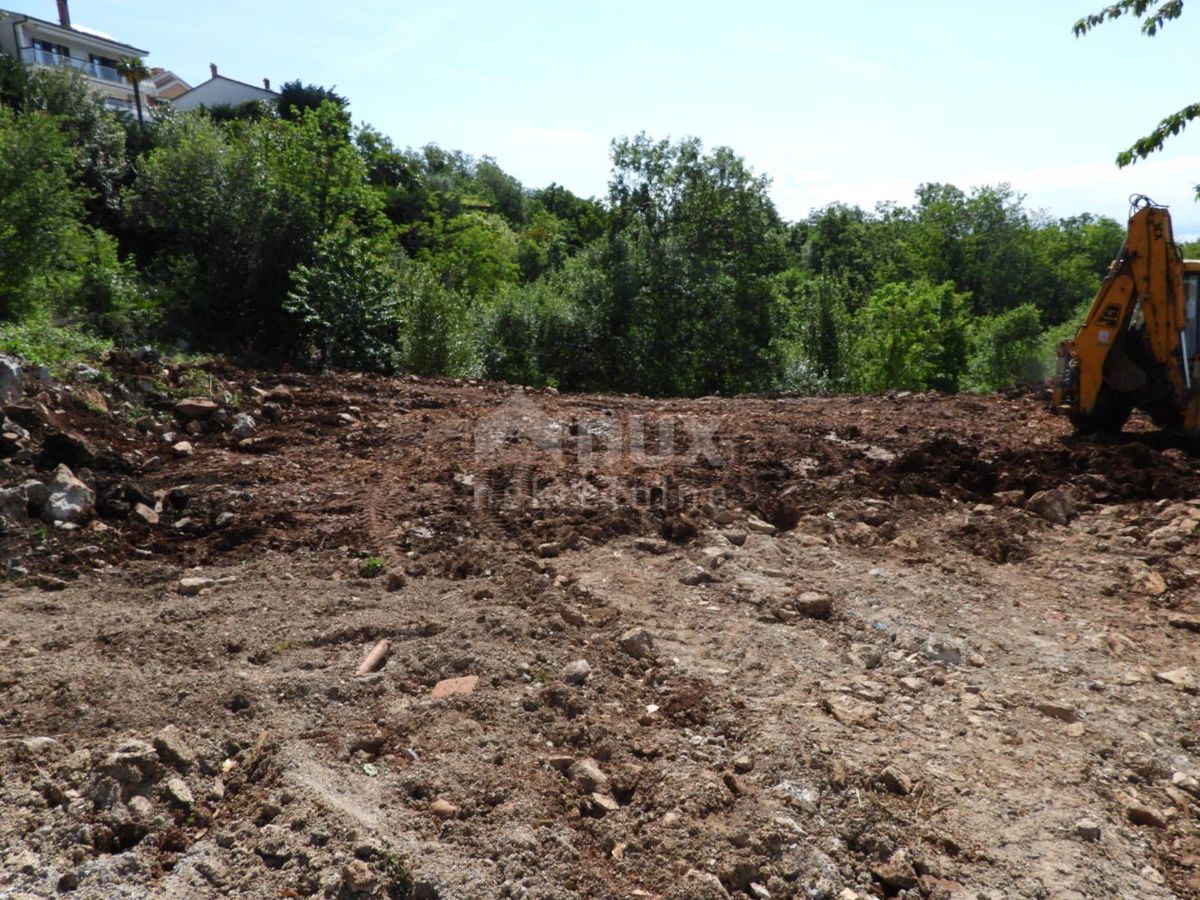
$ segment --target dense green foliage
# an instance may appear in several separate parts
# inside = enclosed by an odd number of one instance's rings
[[[288,82],[278,103],[157,115],[145,124],[107,112],[72,69],[28,74],[0,58],[0,323],[5,344],[40,354],[46,347],[30,335],[68,326],[101,342],[172,341],[270,364],[489,377],[562,388],[690,395],[765,390],[991,389],[1041,377],[1051,340],[1070,329],[1124,236],[1121,225],[1092,215],[1057,220],[1028,209],[1008,184],[962,190],[950,184],[922,184],[910,205],[882,204],[871,210],[836,203],[791,224],[782,220],[769,197],[769,182],[727,147],[705,148],[694,137],[672,142],[639,135],[613,141],[610,189],[603,199],[584,199],[557,185],[530,190],[493,161],[439,148],[401,149],[373,128],[353,125],[345,98],[319,86]],[[137,60],[122,65],[136,77]]]

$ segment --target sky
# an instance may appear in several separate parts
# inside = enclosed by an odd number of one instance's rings
[[[226,76],[248,82],[300,80],[330,86],[349,98],[355,121],[368,122],[402,146],[433,144],[491,157],[530,188],[555,182],[585,196],[606,194],[611,139],[644,131],[655,138],[698,136],[707,146],[730,145],[757,172],[772,176],[772,197],[784,218],[795,220],[828,203],[910,202],[922,182],[950,182],[964,189],[1007,182],[1026,197],[1026,206],[1060,217],[1091,211],[1125,221],[1129,194],[1142,193],[1172,207],[1177,236],[1199,236],[1200,121],[1150,159],[1120,171],[1114,157],[1166,115],[1200,98],[1200,11],[1175,21],[1154,39],[1142,36],[1133,18],[1110,22],[1080,40],[1070,33],[1075,20],[1108,0],[861,0],[851,3],[679,0],[358,0],[333,5],[312,0],[149,4],[141,0],[71,0],[73,20],[150,51],[147,64],[169,68],[194,85],[207,78],[210,61]],[[10,9],[54,20],[54,0],[3,0]]]

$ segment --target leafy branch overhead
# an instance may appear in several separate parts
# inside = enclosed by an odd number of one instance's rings
[[[1130,15],[1141,18],[1141,32],[1153,38],[1169,21],[1181,18],[1183,11],[1183,0],[1166,0],[1157,3],[1152,0],[1123,0],[1077,20],[1072,29],[1076,37],[1084,36],[1093,29],[1107,21]],[[1125,167],[1162,149],[1167,138],[1178,135],[1188,123],[1200,115],[1200,103],[1192,103],[1161,120],[1150,133],[1137,140],[1127,149],[1118,154],[1116,160],[1118,167]],[[1195,189],[1200,197],[1200,185]]]

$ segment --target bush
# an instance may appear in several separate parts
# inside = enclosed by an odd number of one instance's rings
[[[971,336],[972,349],[969,365],[968,386],[975,391],[995,391],[1017,384],[1037,381],[1043,376],[1040,355],[1042,332],[1039,310],[1031,304],[1024,304],[1006,312],[981,318],[973,326]]]
[[[395,369],[402,322],[395,272],[371,244],[344,227],[324,237],[318,243],[313,264],[299,266],[292,272],[292,288],[283,306],[298,320],[297,333],[317,355],[319,364],[389,373]]]
[[[447,288],[441,279],[425,264],[407,260],[399,269],[397,280],[399,302],[405,321],[400,360],[403,370],[420,375],[467,375],[473,372],[474,355],[469,329],[469,301],[458,293]]]

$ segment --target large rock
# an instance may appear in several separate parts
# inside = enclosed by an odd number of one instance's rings
[[[19,399],[22,393],[23,375],[21,367],[17,361],[11,357],[4,355],[0,355],[0,403],[11,403]]]
[[[66,465],[59,465],[52,480],[48,485],[50,493],[42,509],[43,518],[53,522],[81,523],[87,521],[93,516],[95,509],[95,492],[76,477]]]

